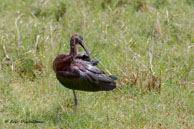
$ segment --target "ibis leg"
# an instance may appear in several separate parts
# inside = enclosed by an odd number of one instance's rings
[[[73,90],[74,99],[75,105],[75,114],[77,111],[77,106],[78,102],[75,92],[75,90]]]

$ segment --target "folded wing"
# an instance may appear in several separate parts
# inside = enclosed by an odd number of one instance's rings
[[[93,66],[89,64],[85,65],[84,66],[85,70],[86,68],[85,75],[87,79],[91,84],[92,85],[99,88],[98,89],[99,91],[103,91],[114,90],[112,89],[116,88],[116,84],[114,80],[110,77],[105,75],[104,71],[103,71],[95,66]]]
[[[103,71],[95,66],[91,63],[90,62],[78,59],[77,59],[71,64],[74,65],[70,68],[63,71],[58,71],[56,75],[57,75],[57,78],[61,84],[62,84],[66,87],[72,89],[86,91],[107,91],[112,90],[117,87],[116,86],[115,79],[110,76],[106,76],[104,72],[105,71]]]

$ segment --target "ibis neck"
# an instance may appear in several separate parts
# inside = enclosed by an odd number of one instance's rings
[[[70,54],[68,55],[71,55],[75,58],[77,56],[77,52],[78,46],[76,45],[74,46],[70,46]]]

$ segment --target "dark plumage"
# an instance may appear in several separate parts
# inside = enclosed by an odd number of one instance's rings
[[[92,92],[101,91],[107,91],[112,90],[117,87],[116,86],[115,80],[117,79],[114,75],[106,76],[104,72],[100,69],[95,66],[100,62],[98,61],[91,60],[90,55],[87,49],[84,44],[82,36],[76,34],[71,37],[70,42],[70,53],[68,54],[64,54],[58,55],[55,59],[53,63],[53,68],[56,74],[56,76],[60,83],[64,86],[70,89],[73,89],[73,91],[75,99],[75,104],[76,106],[75,111],[76,113],[77,104],[77,100],[74,89],[75,90],[90,91]],[[78,44],[82,46],[86,52],[87,53],[78,53],[77,55],[77,50]]]
[[[76,90],[89,91],[103,91],[103,90],[107,91],[116,88],[116,85],[113,79],[105,75],[104,72],[95,66],[94,66],[89,62],[81,60],[76,60],[71,63],[72,67],[73,68],[69,68],[68,71],[58,71],[56,74],[57,78],[61,84],[63,84],[65,87]]]
[[[76,59],[81,59],[81,60],[90,62],[90,59],[88,55],[86,54],[88,53],[82,52],[80,53],[78,53],[76,57]],[[96,66],[99,62],[100,61],[91,60],[91,64],[94,66]]]

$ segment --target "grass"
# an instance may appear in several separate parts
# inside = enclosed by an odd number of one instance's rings
[[[85,0],[81,1],[77,0],[72,1],[52,0],[19,0],[15,1],[9,0],[0,0],[0,89],[0,127],[5,128],[194,128],[194,84],[193,80],[194,72],[193,68],[194,50],[193,51],[194,41],[194,2],[190,0],[133,0],[129,1],[125,0]],[[74,114],[74,107],[72,91],[63,87],[56,79],[52,67],[52,62],[58,53],[69,53],[69,37],[75,33],[81,33],[88,48],[92,53],[92,58],[100,61],[99,67],[106,72],[118,76],[117,84],[118,88],[110,92],[100,92],[94,93],[78,91],[77,92],[79,102],[77,115]],[[26,121],[43,121],[43,123],[22,123],[21,120]]]

